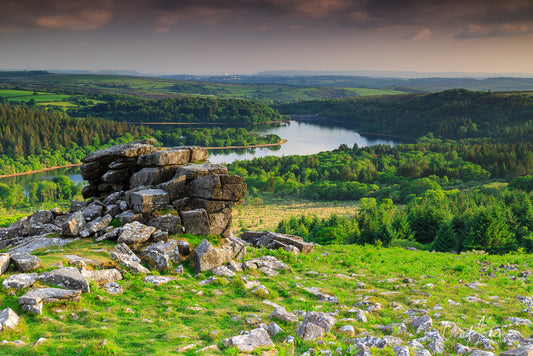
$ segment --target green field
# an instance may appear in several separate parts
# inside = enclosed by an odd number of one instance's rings
[[[268,104],[276,104],[330,98],[341,98],[357,96],[394,95],[405,93],[401,91],[361,88],[345,88],[305,86],[274,84],[239,84],[212,82],[188,81],[169,79],[109,75],[71,74],[48,74],[43,75],[2,79],[0,82],[15,84],[25,89],[38,91],[61,90],[65,92],[84,93],[90,95],[106,93],[129,95],[148,98],[178,97],[185,96],[214,96],[224,98],[241,98],[258,101]],[[30,95],[34,92],[25,91]]]

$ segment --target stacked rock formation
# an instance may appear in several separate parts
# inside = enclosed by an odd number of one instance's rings
[[[246,186],[242,177],[228,174],[226,166],[206,162],[209,153],[202,147],[178,147],[163,149],[154,147],[151,140],[143,140],[126,144],[122,144],[94,152],[84,158],[81,168],[82,177],[90,183],[82,191],[84,198],[123,195],[127,206],[136,214],[141,214],[144,223],[154,219],[153,213],[160,210],[169,209],[178,210],[177,219],[171,222],[174,228],[178,227],[186,233],[212,235],[229,236],[230,232],[232,206],[241,203],[246,193]]]

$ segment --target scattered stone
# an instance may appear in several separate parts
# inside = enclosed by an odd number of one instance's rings
[[[529,326],[531,323],[532,322],[528,319],[519,318],[515,317],[508,317],[507,319],[511,324],[516,325],[524,325]]]
[[[34,344],[34,346],[38,346],[44,342],[48,340],[49,339],[47,339],[43,337],[39,338]]]
[[[115,295],[121,294],[123,291],[123,287],[122,287],[116,282],[108,282],[103,285],[103,288],[109,293]]]
[[[17,269],[22,273],[30,271],[41,266],[42,264],[41,260],[37,257],[29,254],[30,253],[18,253],[11,256],[11,259]]]
[[[281,248],[292,253],[293,249],[290,247],[295,247],[298,252],[308,253],[311,252],[314,246],[313,244],[304,242],[303,238],[298,236],[271,232],[262,232],[246,231],[241,236],[242,239],[251,244],[251,246],[259,248],[264,247],[272,250]]]
[[[500,356],[532,356],[533,354],[533,344],[529,344],[531,345],[527,345],[517,348],[515,348],[504,351],[500,353]]]
[[[226,266],[220,266],[213,269],[212,268],[212,272],[215,276],[226,277],[230,278],[236,276],[236,274]]]
[[[456,343],[453,348],[455,354],[460,355],[464,354],[468,354],[472,352],[472,350],[470,347],[463,345],[459,343]]]
[[[7,308],[0,311],[0,331],[3,331],[7,329],[12,329],[16,327],[17,326],[20,319],[18,315],[10,308]]]
[[[2,284],[6,289],[13,288],[17,290],[23,289],[35,283],[38,277],[38,273],[23,273],[19,274],[9,275],[2,283]]]
[[[482,287],[486,287],[488,285],[484,283],[480,283],[479,281],[475,281],[473,282],[467,283],[464,285],[472,289],[479,290],[481,286]]]
[[[196,353],[213,352],[220,352],[220,351],[219,347],[215,344],[209,346],[207,346],[196,351],[194,352]]]
[[[89,270],[83,269],[81,272],[82,275],[89,280],[91,280],[98,284],[103,284],[111,282],[115,282],[122,279],[122,274],[116,269],[94,270]]]
[[[9,267],[11,260],[10,255],[6,253],[1,253],[0,256],[0,275],[6,272]]]
[[[175,280],[176,279],[172,277],[160,276],[154,275],[150,275],[145,277],[144,277],[143,281],[146,283],[151,283],[154,287],[157,286],[168,283],[169,282],[173,280]]]
[[[267,331],[261,328],[257,328],[246,332],[242,332],[241,335],[235,336],[227,339],[221,340],[225,347],[236,347],[240,352],[247,353],[251,353],[259,348],[266,347],[275,347]]]
[[[198,272],[201,272],[213,269],[213,268],[218,267],[229,261],[233,258],[233,254],[230,248],[216,248],[211,245],[205,238],[200,243],[194,250],[194,257],[195,267]]]
[[[344,336],[349,337],[353,337],[355,334],[355,328],[351,325],[345,325],[338,329],[337,332],[338,333]]]
[[[335,303],[335,304],[339,302],[338,298],[335,296],[322,292],[321,288],[317,287],[307,287],[309,288],[304,288],[304,290],[311,294],[320,301],[322,302]]]
[[[508,332],[504,335],[503,339],[503,343],[508,347],[514,347],[519,346],[524,343],[525,340],[519,332],[515,330],[508,330]]]
[[[401,346],[397,345],[399,346],[393,346],[392,348],[395,355],[400,356],[410,356],[409,346]]]
[[[60,257],[62,257],[67,259],[69,264],[72,264],[77,265],[81,263],[85,265],[87,265],[92,266],[96,268],[100,268],[103,267],[104,263],[100,261],[95,260],[74,255],[64,255]]]
[[[272,337],[279,333],[284,331],[279,325],[274,322],[271,322],[268,326],[267,331],[271,337]]]
[[[468,330],[468,331],[460,335],[459,334],[459,338],[465,340],[467,344],[471,344],[475,346],[481,344],[485,350],[494,350],[493,344],[494,345],[496,345],[495,341],[491,340],[484,336],[473,330]]]
[[[391,334],[400,334],[405,333],[407,332],[407,328],[405,324],[403,323],[392,323],[385,326],[383,325],[377,325],[376,328],[381,331]]]
[[[430,316],[426,315],[421,315],[423,316],[416,317],[411,320],[410,323],[411,326],[417,328],[416,332],[418,333],[426,331],[431,329],[433,324],[432,323],[432,319]]]
[[[325,313],[312,311],[306,314],[303,321],[298,329],[297,334],[300,337],[305,341],[312,340],[321,339],[325,333],[330,331],[330,329],[336,324],[336,319],[330,315]]]
[[[293,313],[288,312],[285,308],[281,307],[278,307],[270,314],[269,319],[271,319],[280,320],[286,323],[297,323],[299,320],[297,316]]]

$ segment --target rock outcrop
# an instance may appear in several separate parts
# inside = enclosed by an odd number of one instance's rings
[[[229,236],[231,224],[231,207],[242,202],[247,188],[242,177],[229,175],[226,166],[205,162],[209,155],[203,147],[177,147],[166,149],[155,148],[149,139],[115,146],[94,152],[84,158],[81,168],[82,175],[90,184],[83,189],[84,198],[115,195],[115,202],[107,202],[106,211],[112,210],[111,206],[121,206],[115,203],[124,191],[126,206],[135,213],[141,214],[145,223],[149,222],[151,214],[158,210],[174,209],[179,213],[170,226],[163,221],[151,221],[159,228],[170,233],[183,232],[197,234]],[[71,218],[63,227],[64,236],[71,235],[81,228],[77,218]],[[93,206],[93,212],[98,208]]]

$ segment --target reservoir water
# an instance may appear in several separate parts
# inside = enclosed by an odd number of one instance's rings
[[[280,146],[232,150],[210,150],[210,161],[214,163],[230,163],[236,160],[249,160],[260,157],[269,156],[309,155],[338,148],[341,144],[345,144],[352,148],[356,142],[359,147],[369,146],[379,144],[387,144],[393,146],[400,143],[399,141],[376,136],[372,137],[366,137],[361,135],[351,128],[344,126],[312,122],[293,121],[288,123],[285,123],[278,127],[272,127],[258,132],[265,134],[273,133],[288,141]]]
[[[393,139],[376,136],[364,136],[356,132],[353,128],[327,123],[294,121],[274,127],[263,128],[256,131],[262,134],[273,133],[288,141],[284,144],[279,146],[244,149],[226,150],[210,150],[210,161],[214,163],[231,163],[237,160],[250,160],[257,157],[272,156],[309,155],[338,148],[342,144],[346,144],[351,148],[355,143],[360,147],[369,146],[379,144],[395,145],[401,143],[398,139]],[[72,167],[7,178],[0,179],[0,183],[11,184],[15,183],[25,186],[30,182],[48,179],[61,175],[67,175],[72,181],[79,183],[83,181],[78,167]]]

